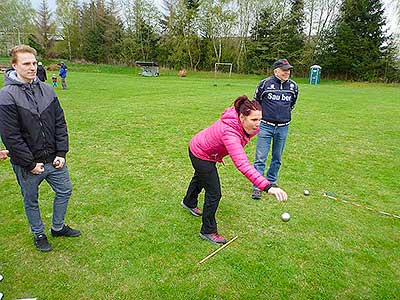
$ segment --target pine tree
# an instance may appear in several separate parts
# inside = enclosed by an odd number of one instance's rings
[[[250,69],[257,72],[260,71],[265,73],[275,60],[280,56],[277,52],[282,46],[277,24],[277,20],[279,20],[279,14],[271,7],[266,7],[260,11],[255,24],[251,31],[252,41],[249,46],[249,56],[251,57],[249,60]]]
[[[34,39],[37,43],[37,49],[38,53],[46,57],[54,43],[55,37],[55,31],[56,27],[54,22],[52,19],[52,13],[49,8],[47,0],[42,0],[40,7],[37,13],[36,24],[37,33],[36,35],[36,39]]]
[[[298,64],[302,61],[304,45],[304,0],[290,0],[289,10],[286,6],[278,10],[274,7],[267,7],[261,10],[256,23],[252,31],[252,36],[254,40],[252,47],[252,61],[253,67],[260,69],[270,68],[274,61],[282,58],[286,58],[293,64]]]
[[[105,42],[104,38],[105,32],[105,28],[104,23],[102,18],[104,9],[104,5],[103,1],[97,1],[97,3],[93,0],[88,4],[83,4],[81,21],[82,35],[82,42],[83,58],[89,61],[97,63],[103,62],[105,57],[104,53],[104,46]]]
[[[118,16],[118,10],[115,3],[112,1],[106,4],[104,0],[93,0],[88,4],[83,4],[81,21],[83,57],[87,60],[97,63],[115,63],[121,59],[123,30],[122,23]]]
[[[289,61],[292,64],[296,66],[296,69],[300,69],[299,66],[303,61],[304,53],[305,40],[304,27],[305,20],[304,13],[304,0],[292,0],[292,3],[290,15],[289,15],[285,31],[285,40],[286,44],[285,49],[287,53],[285,56]]]
[[[106,27],[105,34],[105,43],[104,47],[106,48],[105,55],[105,62],[110,63],[115,63],[119,61],[121,57],[122,49],[122,42],[124,31],[122,22],[119,16],[119,7],[115,0],[110,0],[106,6],[104,19]]]
[[[390,48],[390,39],[383,30],[385,23],[383,5],[381,1],[373,0],[344,0],[341,7],[339,16],[335,24],[327,38],[327,42],[323,50],[322,57],[322,67],[333,75],[347,79],[364,80],[376,80],[383,76],[385,72],[384,66],[388,59],[387,55]]]

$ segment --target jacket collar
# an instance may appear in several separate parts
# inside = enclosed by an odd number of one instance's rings
[[[273,75],[274,80],[278,83],[281,84],[282,82],[282,84],[287,82],[289,79],[285,81],[283,81],[275,75]]]

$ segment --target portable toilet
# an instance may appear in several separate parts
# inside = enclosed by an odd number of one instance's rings
[[[318,65],[314,65],[310,67],[309,83],[312,84],[318,84],[320,83],[321,71],[322,67]]]

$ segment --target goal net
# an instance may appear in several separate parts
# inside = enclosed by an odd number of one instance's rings
[[[230,79],[231,77],[232,70],[233,64],[231,63],[215,63],[215,68],[214,73],[215,81],[217,81],[217,79]]]

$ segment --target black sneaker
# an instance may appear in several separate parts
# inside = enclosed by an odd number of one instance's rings
[[[51,233],[53,237],[77,237],[81,235],[81,233],[79,230],[73,229],[67,225],[64,225],[62,229],[58,231],[51,229]]]
[[[44,252],[48,252],[52,250],[52,248],[47,239],[47,236],[44,234],[39,234],[41,235],[34,236],[34,245],[36,246],[37,250]]]
[[[262,193],[262,191],[257,189],[254,189],[252,195],[251,194],[252,199],[257,200],[261,199]]]

